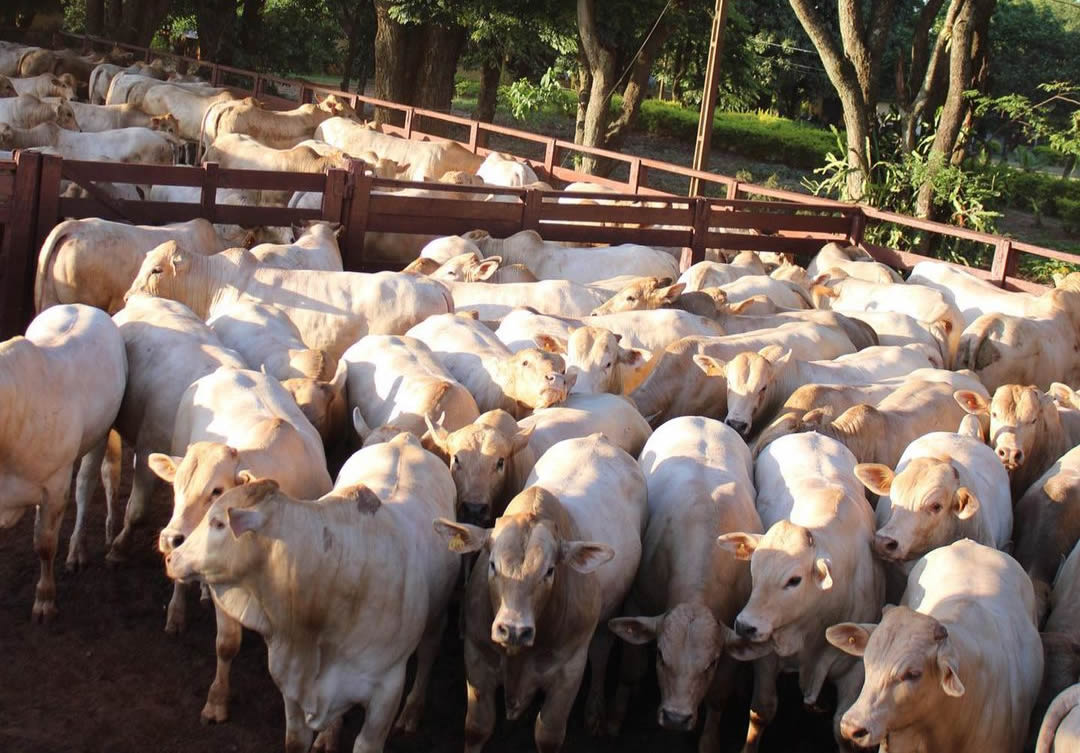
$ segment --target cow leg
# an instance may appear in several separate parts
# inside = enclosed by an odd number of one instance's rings
[[[484,649],[475,646],[467,637],[464,646],[464,657],[466,673],[467,703],[464,737],[464,753],[479,753],[492,734],[495,724],[495,692],[499,684],[498,673],[498,663],[491,664]]]
[[[136,447],[132,490],[125,511],[123,527],[120,533],[113,542],[107,556],[108,562],[117,563],[126,561],[130,549],[134,528],[145,518],[147,505],[157,482],[157,478],[148,466],[148,451],[140,447]]]
[[[611,711],[608,715],[607,724],[608,735],[617,736],[620,732],[624,723],[631,698],[635,690],[639,686],[646,671],[647,661],[647,653],[644,647],[624,642],[620,648],[621,654],[619,682],[614,697]]]
[[[776,686],[776,677],[778,673],[778,659],[775,654],[753,661],[754,686],[750,709],[747,737],[743,749],[743,753],[756,753],[762,733],[775,717],[778,705]]]
[[[388,672],[374,692],[365,709],[365,717],[363,725],[353,747],[353,753],[382,753],[400,704],[405,682],[406,663],[403,661]]]
[[[413,734],[418,730],[426,699],[426,694],[434,664],[437,657],[447,622],[446,612],[443,612],[438,618],[431,621],[421,639],[416,652],[417,661],[414,682],[406,699],[405,704],[394,726],[394,733]]]
[[[52,619],[57,612],[55,604],[56,591],[54,566],[58,545],[60,523],[67,504],[67,494],[73,468],[69,465],[52,477],[45,485],[41,504],[37,507],[34,534],[34,548],[40,560],[40,575],[35,592],[35,600],[32,611],[32,618],[34,622],[44,623]]]
[[[107,514],[105,524],[105,538],[106,548],[110,548],[116,534],[116,524],[119,518],[118,511],[121,478],[122,444],[120,435],[115,431],[110,431],[106,446],[106,450],[101,467],[101,475],[105,493]]]
[[[314,733],[308,727],[305,720],[305,716],[299,704],[283,696],[286,722],[285,753],[308,753],[311,746]]]
[[[229,681],[231,662],[239,650],[242,638],[242,627],[240,623],[225,614],[223,610],[215,606],[217,632],[215,644],[217,661],[215,678],[209,690],[206,703],[201,713],[201,718],[204,723],[224,722],[228,717]]]
[[[608,662],[613,642],[613,636],[605,625],[600,625],[594,634],[588,650],[588,662],[590,666],[590,683],[585,712],[586,728],[591,736],[599,736],[604,732],[605,712],[605,684]]]
[[[336,753],[341,734],[343,727],[343,717],[341,717],[331,723],[321,732],[317,736],[312,747],[313,753]]]
[[[74,527],[69,540],[69,549],[66,561],[66,568],[70,571],[77,571],[87,565],[89,560],[86,544],[85,522],[87,510],[96,490],[100,469],[106,451],[107,437],[83,456],[79,462],[75,490],[76,512]]]
[[[585,664],[589,651],[583,648],[560,670],[549,687],[544,689],[544,701],[534,725],[534,739],[538,753],[558,753],[564,741],[568,718],[584,675]]]
[[[739,665],[732,659],[725,657],[720,660],[712,682],[706,694],[706,713],[703,732],[699,740],[698,753],[712,753],[721,749],[721,718],[733,691],[737,688],[740,678]]]
[[[176,635],[183,631],[186,626],[187,598],[188,588],[186,584],[174,581],[173,593],[167,608],[167,618],[165,628],[166,634]]]

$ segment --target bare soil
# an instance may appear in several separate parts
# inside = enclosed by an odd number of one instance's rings
[[[30,614],[38,566],[32,547],[32,511],[13,528],[0,532],[0,752],[9,753],[261,753],[282,749],[284,734],[282,701],[266,670],[266,650],[259,635],[248,633],[233,665],[231,719],[217,726],[201,726],[198,716],[214,671],[214,618],[209,604],[190,608],[188,631],[176,638],[164,634],[165,609],[172,590],[153,539],[167,519],[172,499],[163,489],[154,498],[151,519],[136,538],[131,562],[111,569],[104,565],[104,498],[99,490],[89,518],[91,568],[79,573],[65,573],[62,562],[75,511],[69,509],[62,532],[58,571],[58,617],[46,626],[31,625]],[[461,647],[455,629],[448,629],[420,733],[409,739],[390,739],[386,749],[392,753],[455,753],[462,749],[465,699]],[[580,700],[571,718],[565,749],[566,753],[680,753],[696,751],[696,735],[663,732],[656,724],[657,689],[651,676],[634,699],[624,732],[618,739],[594,739],[585,734]],[[785,678],[780,716],[762,739],[764,753],[815,753],[834,750],[828,716],[803,711],[795,684]],[[501,719],[486,752],[531,753],[533,712],[514,724]],[[732,708],[727,712],[725,751],[739,751],[746,729],[746,708]],[[340,749],[348,752],[363,720],[361,710],[349,713]],[[130,488],[130,474],[125,472],[124,500]]]

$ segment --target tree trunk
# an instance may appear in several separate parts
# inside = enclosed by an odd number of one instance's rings
[[[497,104],[497,96],[502,70],[503,61],[501,59],[485,58],[481,70],[481,76],[475,117],[478,121],[490,123],[494,120]]]
[[[615,53],[601,43],[595,24],[595,0],[577,0],[577,13],[579,37],[591,78],[591,83],[583,120],[580,145],[602,148],[605,144],[610,113],[608,98],[615,83]],[[580,165],[584,173],[593,174],[598,170],[599,161],[592,157],[585,157]]]
[[[828,77],[841,100],[846,131],[848,171],[845,198],[855,201],[863,200],[870,165],[867,147],[870,132],[869,110],[864,93],[864,89],[852,60],[843,53],[816,9],[814,0],[788,0],[801,24],[817,50]]]
[[[975,71],[973,58],[975,34],[985,19],[983,14],[991,14],[997,0],[963,0],[963,6],[953,23],[950,44],[949,87],[932,146],[928,158],[928,167],[925,181],[919,191],[916,204],[916,215],[923,218],[933,218],[933,178],[951,159],[970,105],[963,93],[971,87]]]
[[[357,56],[358,46],[355,29],[352,29],[348,36],[348,43],[346,53],[342,62],[342,78],[339,87],[342,91],[349,91],[350,81],[352,75],[354,63]],[[362,89],[363,83],[361,80],[360,87]]]
[[[130,43],[142,46],[149,47],[155,34],[159,29],[170,8],[171,0],[126,0],[123,6],[121,19],[117,28],[122,29],[122,38]]]
[[[416,75],[417,85],[412,103],[418,107],[446,112],[450,111],[455,87],[455,78],[459,58],[466,39],[465,28],[458,26],[449,27],[432,24],[424,24],[422,28],[422,41],[419,48],[414,47],[413,51],[419,65]]]
[[[951,37],[953,24],[964,0],[951,0],[944,22],[935,42],[933,51],[929,52],[929,34],[935,18],[943,1],[932,0],[922,11],[917,21],[912,51],[912,65],[907,84],[909,102],[901,106],[903,125],[903,147],[907,153],[913,152],[916,146],[918,125],[926,118],[927,113],[935,112],[943,97],[947,81],[945,61],[948,55],[948,43]]]
[[[242,0],[242,18],[240,24],[238,38],[241,49],[251,52],[259,40],[262,22],[262,16],[265,6],[266,0]]]
[[[592,75],[584,58],[584,54],[579,49],[579,72],[577,84],[577,108],[575,122],[575,130],[574,143],[579,144],[583,143],[584,135],[584,124],[592,82]]]
[[[104,27],[119,37],[122,32],[123,20],[123,0],[106,0]],[[129,0],[133,2],[136,0]]]
[[[101,36],[104,28],[105,10],[105,0],[86,0],[86,29],[88,34],[97,36]]]
[[[238,0],[199,0],[196,4],[196,18],[201,52],[204,59],[227,64],[231,63],[233,45],[228,43],[234,39],[237,16]]]
[[[414,94],[416,66],[408,64],[411,51],[410,38],[416,27],[407,27],[392,19],[388,13],[393,0],[374,0],[376,21],[375,48],[375,97],[382,99],[407,104],[412,102]],[[377,108],[375,119],[377,123],[388,122],[392,113],[384,108]]]

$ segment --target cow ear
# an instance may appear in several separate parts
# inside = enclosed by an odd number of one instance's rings
[[[169,483],[173,483],[178,466],[182,462],[182,458],[168,455],[161,453],[151,453],[148,457],[148,464],[151,470],[161,479]]]
[[[610,619],[607,624],[610,630],[625,642],[636,645],[643,645],[651,642],[656,639],[662,617],[621,617]]]
[[[937,662],[941,677],[941,686],[946,695],[957,697],[963,696],[965,692],[965,687],[958,674],[958,662],[954,651],[949,644],[943,643],[938,649]]]
[[[749,561],[760,542],[762,536],[758,534],[737,532],[720,535],[717,539],[718,546],[729,552],[738,560]]]
[[[734,315],[739,315],[746,309],[758,302],[758,297],[756,296],[731,304],[727,304],[728,308],[728,313]]]
[[[831,561],[827,558],[818,558],[814,564],[812,573],[815,582],[819,589],[823,591],[829,591],[833,586],[833,579],[831,573]]]
[[[538,348],[544,351],[556,354],[565,354],[567,351],[567,340],[554,336],[546,334],[541,334],[534,337],[534,342]]]
[[[489,257],[482,262],[476,267],[475,276],[477,281],[487,281],[499,268],[501,261],[501,257]]]
[[[257,479],[249,470],[240,470],[236,475],[235,481],[237,486],[253,483]]]
[[[759,355],[769,361],[775,367],[783,367],[787,365],[791,359],[792,353],[791,349],[786,350],[778,345],[772,345],[760,350]]]
[[[1048,393],[1057,403],[1065,407],[1073,407],[1073,398],[1075,394],[1073,390],[1065,384],[1059,382],[1055,382],[1050,385]]]
[[[649,356],[649,352],[643,349],[637,348],[620,348],[619,355],[619,363],[632,366],[640,364],[647,360]]]
[[[979,510],[980,504],[975,495],[967,487],[959,487],[954,496],[954,511],[957,517],[962,520],[970,519]]]
[[[613,549],[608,545],[596,542],[569,541],[560,543],[560,561],[564,562],[579,573],[590,573],[613,558],[615,554]]]
[[[869,638],[877,625],[872,623],[860,624],[847,622],[830,626],[826,631],[826,639],[834,647],[852,656],[860,657],[864,655]]]
[[[661,289],[658,291],[658,295],[661,302],[669,304],[675,301],[683,292],[685,288],[685,283],[678,283]]]
[[[487,546],[490,540],[490,530],[471,525],[458,523],[444,518],[438,518],[433,522],[435,532],[447,540],[450,552],[461,554],[476,552]]]
[[[888,495],[895,476],[891,468],[882,464],[868,463],[860,463],[855,466],[855,475],[867,489],[880,496]]]
[[[334,376],[329,383],[332,390],[336,393],[340,393],[346,386],[348,370],[347,366],[347,362],[342,359],[338,363]]]
[[[186,268],[187,260],[185,254],[180,251],[176,251],[171,254],[168,262],[171,269],[174,274]]]
[[[693,355],[693,361],[698,368],[708,376],[723,376],[725,373],[725,363],[709,356],[701,354]]]
[[[445,453],[449,454],[449,449],[448,445],[449,433],[444,427],[442,423],[445,417],[445,413],[442,413],[437,422],[432,422],[429,416],[425,415],[424,419],[427,426],[429,435],[437,447]]]
[[[266,515],[255,507],[233,507],[226,511],[228,522],[234,538],[238,538],[245,533],[258,530],[265,523]]]
[[[535,424],[519,429],[515,434],[512,440],[512,449],[511,454],[517,453],[527,446],[535,428]]]
[[[371,432],[371,428],[366,422],[358,406],[352,410],[352,417],[353,427],[356,433],[361,440],[365,440]]]
[[[957,390],[954,394],[954,398],[961,407],[968,413],[975,415],[986,413],[989,411],[989,403],[985,397],[971,390]]]

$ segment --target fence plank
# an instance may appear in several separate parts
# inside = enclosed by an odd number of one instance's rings
[[[321,210],[323,219],[330,222],[343,223],[343,211],[345,204],[346,183],[348,175],[345,170],[335,168],[328,171],[326,179],[326,188],[323,194]]]
[[[0,272],[3,288],[0,292],[0,339],[6,339],[22,332],[33,313],[33,303],[32,299],[34,260],[39,246],[36,242],[34,221],[39,199],[39,185],[42,154],[21,151],[16,157],[15,189],[10,204],[11,214],[20,220],[5,225],[0,256],[4,267]]]
[[[219,164],[215,162],[207,162],[203,164],[203,183],[201,188],[200,201],[201,209],[204,217],[214,223],[216,214],[216,203],[218,182]]]
[[[360,270],[364,262],[363,248],[368,222],[371,194],[372,178],[365,173],[365,164],[359,160],[350,160],[348,177],[350,194],[348,200],[348,212],[343,236],[343,263],[346,271]]]
[[[709,202],[698,198],[694,203],[694,222],[690,245],[691,249],[691,263],[696,263],[705,260],[707,236],[709,229],[711,206]]]
[[[1004,287],[1007,277],[1009,273],[1008,269],[1010,258],[1013,253],[1011,240],[1003,238],[996,243],[990,274],[990,280],[1000,287]]]
[[[55,155],[47,154],[42,156],[40,165],[39,196],[37,204],[36,233],[36,244],[39,248],[51,230],[60,220],[59,204],[60,185],[62,173],[62,159]]]

